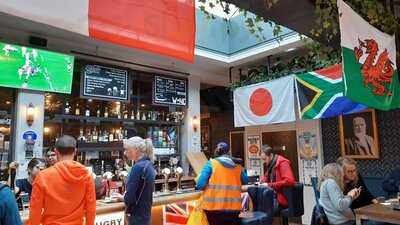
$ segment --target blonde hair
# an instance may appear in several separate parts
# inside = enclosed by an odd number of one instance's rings
[[[357,163],[354,159],[353,159],[349,157],[345,156],[343,157],[339,157],[337,160],[337,162],[342,168],[344,171],[344,167],[347,165],[354,165],[358,170]],[[356,180],[352,181],[352,185],[356,185],[357,184],[359,179],[358,172],[357,172],[356,176]]]
[[[329,179],[333,179],[341,189],[343,191],[344,186],[343,177],[343,171],[341,166],[337,163],[330,163],[326,165],[325,165],[322,170],[319,179],[318,189],[320,190],[321,186],[324,181]]]
[[[122,142],[124,142],[124,147],[132,148],[133,149],[140,152],[141,153],[145,156],[149,157],[152,162],[154,157],[153,154],[153,147],[152,140],[148,138],[146,139],[144,139],[138,136],[135,136],[128,139],[126,139]]]

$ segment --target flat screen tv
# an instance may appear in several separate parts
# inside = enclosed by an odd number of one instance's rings
[[[67,93],[71,93],[71,89],[73,77],[74,61],[74,57],[68,55],[37,49],[21,46],[3,43],[0,42],[0,86],[15,88],[26,89],[50,92]]]

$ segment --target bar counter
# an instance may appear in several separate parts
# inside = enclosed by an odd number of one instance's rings
[[[168,219],[165,207],[166,206],[177,203],[182,203],[186,204],[191,201],[197,200],[200,196],[202,192],[201,191],[187,190],[182,193],[177,193],[173,192],[166,194],[156,193],[153,198],[152,221],[152,225],[159,225],[164,224],[164,221]],[[96,225],[105,225],[112,224],[119,225],[119,224],[123,225],[124,213],[124,202],[108,203],[103,200],[98,200],[96,207]],[[28,220],[29,211],[21,211],[21,217],[24,223]]]

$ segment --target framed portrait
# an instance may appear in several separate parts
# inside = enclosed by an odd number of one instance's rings
[[[339,126],[340,134],[341,150],[342,156],[347,156],[356,159],[379,159],[379,151],[378,132],[376,122],[376,115],[375,110],[371,109],[360,112],[347,115],[339,116]]]

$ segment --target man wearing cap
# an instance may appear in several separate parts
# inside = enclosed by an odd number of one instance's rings
[[[91,174],[83,165],[73,160],[76,153],[76,141],[72,136],[64,135],[56,141],[55,148],[55,152],[57,156],[58,162],[51,167],[40,172],[33,183],[33,189],[30,204],[30,214],[27,224],[32,225],[40,225],[61,224],[68,225],[83,224],[85,216],[86,225],[93,225],[96,212],[96,200],[94,182]]]
[[[280,155],[274,154],[271,147],[267,145],[262,146],[261,158],[264,162],[266,169],[264,176],[262,176],[260,181],[261,185],[269,187],[275,191],[276,195],[274,199],[274,207],[273,211],[275,216],[282,209],[288,207],[288,202],[286,198],[283,193],[283,188],[288,187],[293,187],[296,182],[290,165],[290,161],[284,157]]]
[[[219,142],[215,150],[217,157],[208,161],[202,170],[196,185],[196,189],[200,190],[204,190],[202,207],[207,216],[207,219],[210,225],[230,224],[231,225],[240,224],[239,214],[241,209],[241,186],[248,183],[248,179],[246,171],[239,164],[235,163],[231,156],[229,154],[229,148],[228,144],[224,142]]]

